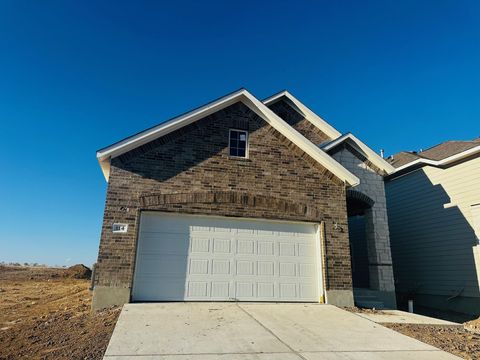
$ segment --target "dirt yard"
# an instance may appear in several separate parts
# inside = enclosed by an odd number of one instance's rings
[[[93,315],[90,310],[91,302],[91,295],[88,289],[90,283],[89,279],[78,279],[86,276],[83,269],[78,267],[71,270],[44,268],[0,266],[0,359],[101,359],[106,348],[120,311],[117,307]]]
[[[480,359],[480,335],[469,332],[458,326],[432,325],[400,324],[381,324],[384,326],[421,341],[468,360]]]
[[[88,289],[90,281],[82,278],[89,276],[81,266],[70,269],[61,269],[0,266],[0,359],[101,359],[106,348],[120,311],[116,307],[93,315],[90,310],[91,302],[91,295]],[[469,360],[480,359],[480,335],[465,330],[457,326],[444,326],[401,324],[381,324],[394,330]],[[380,312],[382,311],[354,308],[347,308],[353,312]],[[468,324],[480,333],[480,320]]]
[[[471,331],[465,330],[462,326],[436,325],[402,324],[385,323],[381,323],[381,325],[411,337],[468,360],[480,359],[480,319],[463,324]],[[388,315],[388,313],[381,310],[359,308],[357,307],[346,307],[345,310],[356,313],[377,314],[381,314]]]

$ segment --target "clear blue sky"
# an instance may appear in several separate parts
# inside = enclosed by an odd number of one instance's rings
[[[82,262],[89,265],[96,260],[104,204],[106,185],[95,157],[95,150],[243,86],[261,99],[283,89],[288,89],[342,132],[351,131],[377,151],[382,147],[389,154],[405,149],[425,148],[448,139],[470,139],[480,135],[480,2],[476,1],[261,1],[167,1],[129,1],[30,1],[2,0],[0,9],[0,260],[38,262],[61,265]]]

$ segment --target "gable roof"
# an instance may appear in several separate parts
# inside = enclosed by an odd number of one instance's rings
[[[290,93],[284,90],[267,98],[262,101],[267,106],[281,100],[282,98],[286,98],[297,112],[298,112],[302,115],[310,122],[332,139],[336,139],[342,135],[341,133],[315,113],[306,106]]]
[[[322,144],[321,147],[323,150],[328,151],[345,142],[348,142],[354,146],[358,150],[362,153],[376,166],[387,174],[391,174],[395,171],[394,167],[379,155],[364,143],[352,134],[350,133],[346,133],[338,138],[325,144]]]
[[[325,151],[327,151],[346,141],[349,141],[375,165],[388,174],[394,173],[395,168],[364,143],[352,134],[350,133],[342,134],[332,126],[312,111],[290,93],[288,91],[284,90],[263,100],[263,104],[269,105],[284,98],[290,101],[290,105],[320,130],[332,139],[329,143],[317,144]]]
[[[404,151],[393,155],[388,158],[388,161],[395,167],[397,172],[413,167],[424,165],[439,166],[447,165],[460,160],[464,158],[475,154],[480,153],[480,138],[477,138],[470,141],[448,141],[441,143],[421,152],[408,152]]]
[[[247,106],[264,120],[328,170],[349,186],[354,186],[360,183],[359,179],[331,157],[290,126],[282,119],[244,88],[234,92],[209,103],[203,106],[179,116],[97,151],[97,157],[105,177],[108,181],[110,169],[110,163],[111,159],[158,138],[196,121],[240,101]]]

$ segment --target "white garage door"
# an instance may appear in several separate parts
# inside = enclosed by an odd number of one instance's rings
[[[316,232],[316,225],[303,223],[290,223],[259,220],[237,219],[203,216],[169,215],[162,213],[142,213],[132,297],[134,301],[190,300],[227,301],[292,301],[319,302],[320,269],[318,259],[319,250]]]

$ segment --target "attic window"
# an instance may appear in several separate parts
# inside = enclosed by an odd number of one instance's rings
[[[229,152],[230,156],[240,157],[247,158],[247,151],[248,133],[247,131],[237,130],[231,129],[229,133]]]

